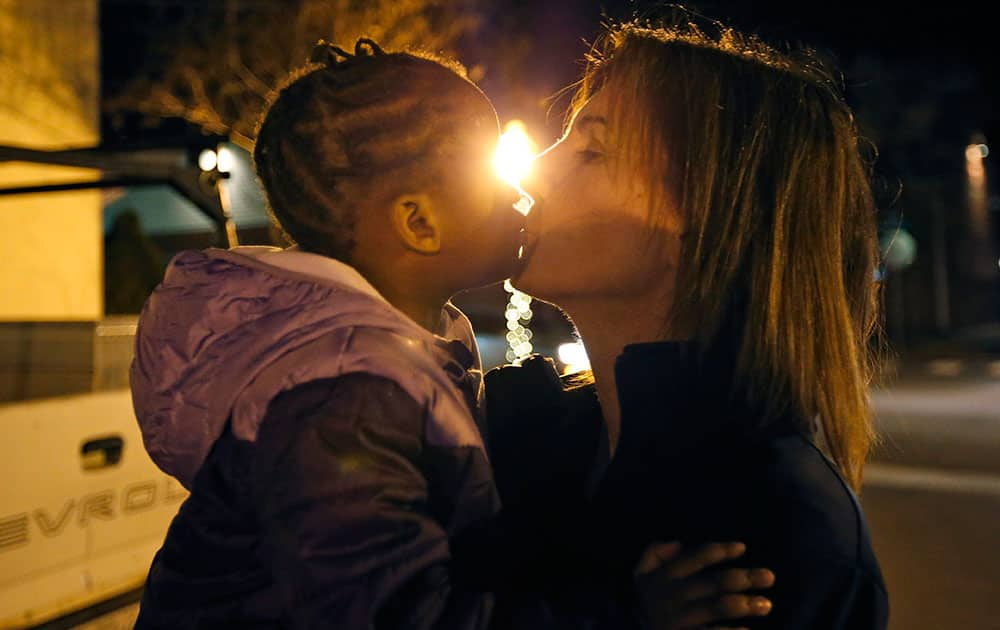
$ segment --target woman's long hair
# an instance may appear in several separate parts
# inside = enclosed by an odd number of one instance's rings
[[[706,30],[685,18],[673,27],[655,27],[636,22],[611,27],[595,48],[574,103],[576,111],[597,90],[608,87],[610,144],[622,149],[619,165],[639,170],[653,189],[649,219],[655,225],[668,202],[680,210],[685,223],[674,305],[666,323],[692,332],[704,352],[728,358],[739,395],[760,411],[761,426],[788,415],[821,425],[829,453],[853,488],[860,487],[862,468],[873,441],[867,390],[875,365],[870,342],[879,322],[874,274],[877,263],[876,210],[871,191],[869,165],[863,156],[855,120],[832,76],[810,54],[796,58],[714,23]]]

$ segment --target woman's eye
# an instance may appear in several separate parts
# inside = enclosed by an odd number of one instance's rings
[[[602,152],[597,150],[591,149],[586,149],[578,152],[582,162],[587,163],[597,161],[603,159],[606,155]]]

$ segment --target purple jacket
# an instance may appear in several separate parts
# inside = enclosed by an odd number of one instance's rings
[[[414,627],[483,628],[491,617],[492,595],[484,588],[455,584],[457,547],[477,548],[475,533],[498,512],[499,502],[474,415],[480,389],[478,358],[468,321],[452,306],[442,314],[442,330],[451,340],[428,333],[386,302],[355,270],[336,261],[304,252],[263,248],[183,252],[175,257],[141,315],[131,376],[133,400],[147,450],[158,465],[191,489],[150,569],[137,628],[238,627]]]
[[[484,447],[464,398],[444,370],[454,370],[455,359],[444,344],[385,301],[355,270],[334,260],[309,253],[265,247],[244,247],[233,250],[186,251],[173,258],[163,281],[145,305],[136,335],[136,352],[130,375],[133,402],[147,451],[157,465],[188,488],[212,446],[230,421],[236,438],[253,442],[269,403],[280,393],[313,380],[360,372],[391,379],[419,403],[431,405],[427,440],[438,445]],[[442,314],[442,332],[465,344],[474,357],[473,370],[478,371],[478,355],[469,320],[450,304]]]

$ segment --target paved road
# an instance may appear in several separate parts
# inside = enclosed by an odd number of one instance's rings
[[[868,469],[862,499],[873,533],[874,541],[890,591],[891,630],[1000,630],[1000,481],[1000,380],[984,370],[971,375],[939,373],[911,374],[873,397],[879,428],[885,438]],[[943,363],[940,372],[948,371]]]
[[[1000,613],[997,608],[1000,589],[1000,494],[941,492],[917,488],[887,487],[875,484],[865,488],[863,501],[873,533],[875,546],[890,593],[891,619],[890,628],[897,630],[1000,630]]]

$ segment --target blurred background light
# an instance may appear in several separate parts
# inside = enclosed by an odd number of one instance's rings
[[[966,170],[973,183],[977,183],[985,177],[984,159],[989,153],[987,144],[975,143],[967,146],[965,153],[966,157]]]
[[[534,314],[531,309],[532,298],[526,294],[515,289],[508,279],[504,283],[504,290],[510,294],[505,311],[505,315],[507,332],[505,336],[508,346],[505,357],[508,362],[516,363],[526,358],[534,352],[534,346],[531,342],[534,333],[528,327]]]
[[[211,171],[215,169],[218,164],[218,156],[215,150],[209,149],[205,149],[199,154],[198,161],[199,168],[204,171]]]
[[[223,145],[222,147],[218,148],[216,168],[222,173],[231,173],[235,164],[235,160],[232,151]]]
[[[590,370],[591,368],[589,358],[582,342],[577,341],[573,343],[565,343],[558,346],[557,352],[559,360],[564,364],[563,374],[568,374]]]
[[[901,227],[895,231],[887,234],[881,238],[880,247],[885,265],[892,271],[900,271],[912,265],[916,259],[917,249],[917,242],[911,233]]]
[[[988,145],[981,143],[977,144],[970,144],[966,150],[966,158],[969,160],[979,160],[984,159],[989,156],[989,149]]]

